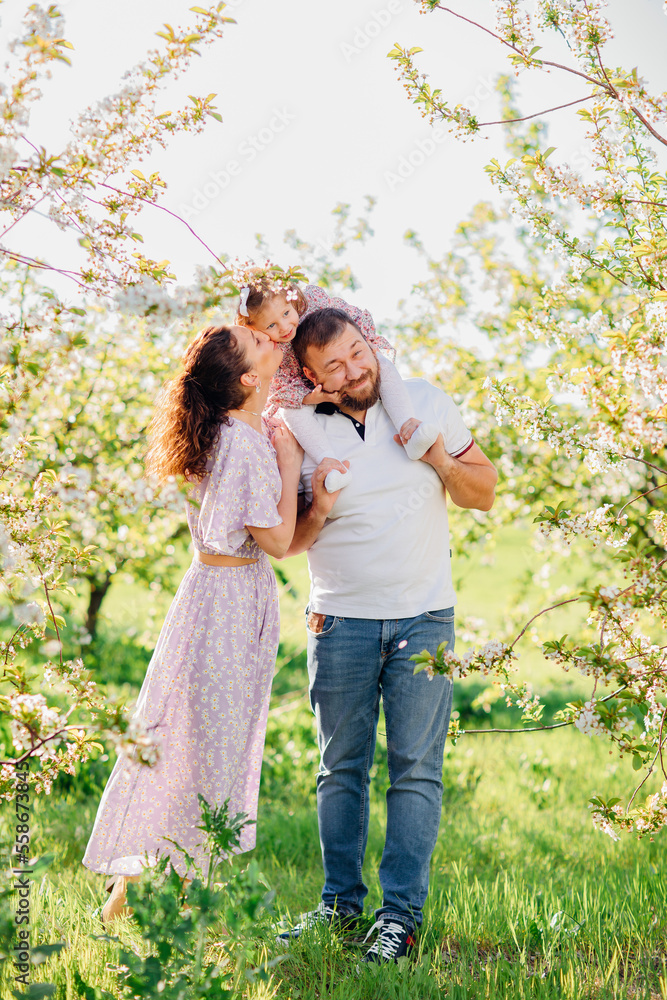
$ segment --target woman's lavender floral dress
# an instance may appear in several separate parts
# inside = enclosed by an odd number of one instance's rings
[[[188,505],[188,521],[195,548],[206,553],[259,559],[256,563],[235,567],[213,567],[194,561],[182,581],[166,619],[140,693],[135,714],[161,746],[159,761],[153,768],[120,756],[105,788],[83,864],[94,871],[110,874],[139,874],[146,860],[168,853],[178,874],[187,875],[187,865],[166,838],[178,842],[206,872],[207,864],[202,842],[198,793],[217,805],[230,798],[230,815],[242,812],[255,819],[270,692],[279,635],[279,614],[276,582],[270,562],[244,526],[272,527],[282,523],[276,507],[281,495],[281,481],[271,441],[244,423],[234,420],[231,425],[222,425],[219,439],[209,462],[210,471],[192,494],[199,506]],[[252,823],[242,832],[240,850],[247,851],[255,845],[255,827]]]

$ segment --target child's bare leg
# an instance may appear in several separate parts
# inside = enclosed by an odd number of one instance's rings
[[[325,487],[329,493],[335,492],[348,485],[351,480],[351,473],[334,455],[325,432],[315,416],[314,407],[305,405],[300,408],[284,408],[279,411],[279,415],[307,454],[318,466],[324,458],[330,458],[336,461],[337,467],[330,470],[325,479]]]
[[[381,381],[381,396],[382,402],[403,443],[406,453],[411,460],[419,460],[435,442],[439,433],[437,425],[420,421],[413,416],[413,405],[406,386],[394,365],[385,357],[378,353]]]

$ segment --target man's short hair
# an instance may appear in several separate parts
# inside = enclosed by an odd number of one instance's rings
[[[359,326],[347,313],[340,309],[331,307],[327,307],[313,312],[305,317],[299,324],[292,345],[296,357],[302,367],[306,365],[306,354],[309,348],[321,349],[341,335],[348,324],[353,326],[361,333]]]

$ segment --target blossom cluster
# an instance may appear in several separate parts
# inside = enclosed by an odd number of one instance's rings
[[[161,741],[156,737],[139,717],[133,716],[126,730],[122,733],[117,734],[111,731],[111,735],[119,755],[125,756],[146,766],[153,766],[158,763],[161,755]]]
[[[609,503],[591,510],[576,514],[567,509],[559,510],[557,516],[540,520],[539,530],[548,539],[555,530],[560,532],[566,545],[570,545],[580,536],[599,544],[603,543],[613,548],[624,548],[632,538],[630,529],[623,530],[623,526],[628,523],[626,518],[619,518],[614,505]]]
[[[162,147],[177,132],[199,133],[211,118],[221,120],[210,94],[205,98],[192,97],[187,105],[177,111],[160,114],[158,102],[163,84],[186,71],[199,46],[208,45],[221,37],[230,19],[223,14],[224,2],[207,8],[191,8],[196,13],[195,24],[177,30],[168,25],[159,33],[165,44],[149,52],[147,58],[126,72],[117,92],[89,105],[72,124],[73,139],[62,149],[52,154],[34,145],[26,136],[30,107],[41,97],[40,76],[48,77],[53,61],[68,61],[64,51],[73,47],[62,37],[63,22],[55,4],[46,10],[32,4],[26,16],[25,33],[11,48],[13,60],[9,67],[9,84],[0,96],[0,116],[5,127],[0,156],[0,189],[3,211],[10,215],[14,230],[36,206],[60,229],[70,233],[82,249],[86,260],[80,268],[53,268],[83,289],[104,295],[116,288],[151,277],[160,282],[169,278],[168,261],[152,261],[135,248],[143,241],[136,229],[136,219],[146,204],[155,204],[165,185],[157,173],[146,179],[136,166],[156,147]],[[31,259],[7,245],[2,252],[11,259],[31,264]],[[130,180],[112,181],[130,174]]]
[[[48,706],[45,697],[41,694],[12,694],[8,700],[8,710],[11,722],[12,737],[14,748],[19,752],[32,747],[36,742],[40,744],[35,751],[36,755],[42,757],[54,753],[53,741],[58,739],[65,724],[64,718],[54,709]]]
[[[505,675],[515,655],[511,647],[505,643],[498,640],[490,640],[480,647],[472,648],[460,656],[453,651],[442,646],[433,655],[427,651],[410,657],[416,662],[415,673],[424,670],[430,679],[437,675],[442,675],[455,679],[466,677],[473,673],[479,673],[485,676],[495,672]]]

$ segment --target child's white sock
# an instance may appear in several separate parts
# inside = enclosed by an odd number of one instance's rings
[[[404,445],[405,451],[409,458],[413,460],[418,460],[426,453],[435,442],[440,432],[438,427],[434,424],[430,423],[422,422],[416,429],[408,441]]]
[[[413,404],[408,392],[406,385],[395,367],[385,356],[378,355],[381,378],[381,397],[383,405],[396,429],[399,433],[405,422],[413,417]],[[439,431],[436,425],[422,422],[405,445],[405,451],[410,459],[417,460],[421,458],[437,439]]]

